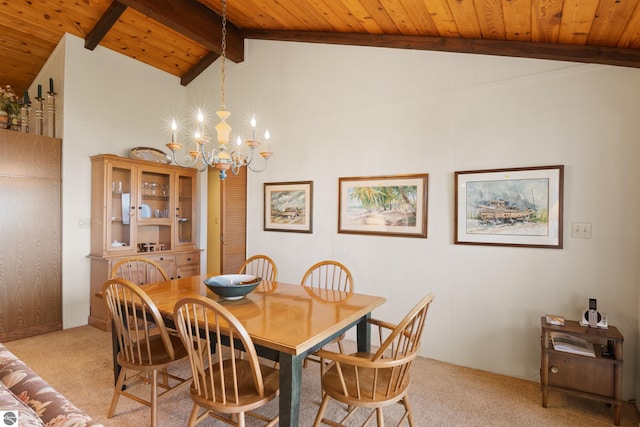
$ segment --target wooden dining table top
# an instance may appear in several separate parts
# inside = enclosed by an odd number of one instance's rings
[[[251,337],[254,343],[277,351],[294,355],[299,355],[307,351],[345,327],[370,314],[373,310],[387,301],[383,297],[337,291],[318,290],[297,284],[289,284],[264,280],[255,290],[238,300],[226,300],[220,298],[207,288],[203,281],[212,275],[200,275],[145,285],[141,287],[156,305],[163,316],[172,318],[173,309],[177,301],[189,295],[203,295],[217,301],[239,319]]]

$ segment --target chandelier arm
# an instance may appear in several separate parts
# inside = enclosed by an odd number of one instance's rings
[[[266,169],[268,161],[268,159],[266,159],[265,158],[263,167],[261,169],[253,168],[251,165],[247,164],[247,168],[253,172],[259,173],[264,171]]]
[[[184,159],[185,163],[184,164],[180,163],[176,157],[176,155],[175,151],[171,151],[171,154],[172,162],[181,167],[185,167],[185,168],[194,166],[196,162],[196,160],[187,155],[186,154]]]
[[[248,167],[251,163],[253,161],[254,151],[255,148],[251,148],[250,152],[250,156],[247,158],[245,158],[245,162],[244,165]]]
[[[201,149],[200,155],[202,158],[203,163],[207,166],[211,166],[214,167],[218,156],[217,157],[217,152],[216,150],[212,150],[211,152],[205,150],[203,145]]]

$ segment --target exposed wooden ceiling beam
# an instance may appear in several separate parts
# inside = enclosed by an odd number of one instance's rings
[[[94,50],[111,28],[117,21],[124,11],[126,10],[127,6],[116,0],[114,0],[93,28],[90,30],[85,39],[85,49]]]
[[[168,1],[146,0],[119,0],[120,2],[153,19],[173,30],[186,36],[219,55],[221,54],[222,18],[210,9],[195,0]],[[244,58],[244,40],[240,30],[231,23],[227,21],[226,57],[235,62],[242,62]]]
[[[246,30],[242,33],[246,38],[267,40],[365,46],[439,51],[543,59],[612,65],[640,68],[640,50],[610,47],[582,46],[547,43],[493,40],[415,36],[360,34],[351,34],[327,32],[283,31],[259,30]]]
[[[181,77],[181,85],[186,86],[192,81],[200,74],[220,56],[214,52],[210,52],[204,57],[195,65]]]

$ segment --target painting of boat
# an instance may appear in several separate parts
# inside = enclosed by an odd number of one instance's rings
[[[478,205],[478,216],[481,222],[487,224],[498,224],[522,222],[529,222],[534,214],[534,210],[529,208],[522,209],[516,206],[510,204],[508,200],[491,200],[487,203]]]

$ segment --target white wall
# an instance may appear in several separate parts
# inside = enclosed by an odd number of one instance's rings
[[[230,122],[235,131],[244,130],[253,111],[270,127],[274,154],[266,173],[249,175],[248,253],[267,252],[278,264],[280,280],[296,283],[309,265],[324,258],[340,259],[354,272],[357,291],[385,296],[388,302],[373,315],[397,321],[423,293],[432,292],[437,296],[428,321],[423,354],[439,360],[538,381],[539,361],[539,317],[549,311],[577,319],[589,297],[596,297],[600,308],[625,335],[624,399],[632,399],[637,366],[639,279],[636,264],[640,250],[640,231],[633,224],[640,205],[640,172],[635,163],[639,159],[640,69],[509,58],[383,49],[249,41],[244,64],[227,64],[227,108],[233,113]],[[173,115],[202,105],[211,113],[219,107],[219,71],[216,63],[185,90],[175,78],[104,49],[84,50],[81,39],[66,36],[63,180],[63,278],[65,328],[87,323],[89,294],[89,229],[78,229],[78,218],[89,217],[90,167],[88,156],[102,152],[125,154],[129,148],[142,145],[163,148],[168,134],[164,123]],[[545,165],[565,164],[564,229],[576,220],[593,223],[593,239],[572,239],[566,231],[563,250],[453,245],[453,172],[460,170]],[[428,239],[345,235],[337,233],[337,179],[343,176],[366,176],[423,172],[430,173]],[[263,182],[314,180],[314,234],[262,231]]]
[[[67,328],[87,324],[89,313],[89,297],[90,265],[88,255],[90,251],[90,227],[80,227],[79,220],[90,218],[91,170],[90,156],[102,153],[111,153],[126,156],[131,148],[141,146],[164,148],[164,144],[170,141],[170,119],[184,110],[185,88],[180,86],[178,78],[106,49],[98,47],[93,51],[85,49],[83,40],[66,34],[29,89],[31,96],[35,96],[37,84],[43,84],[43,92],[48,91],[48,78],[53,76],[58,99],[58,113],[62,123],[56,136],[63,137],[63,199],[62,203],[63,253],[62,277],[63,285],[63,326]]]
[[[338,259],[352,270],[357,291],[385,296],[388,302],[373,315],[397,321],[422,295],[432,291],[437,296],[428,321],[423,355],[436,359],[531,380],[539,380],[539,317],[554,312],[576,320],[591,297],[597,298],[599,307],[625,335],[624,398],[633,397],[638,335],[638,272],[636,264],[640,254],[640,233],[634,222],[640,205],[640,170],[636,164],[640,156],[640,69],[511,58],[397,50],[251,41],[247,45],[245,63],[227,67],[227,104],[234,129],[246,128],[242,121],[254,113],[268,121],[275,153],[266,172],[249,175],[248,254],[267,253],[277,262],[281,281],[297,283],[307,267],[324,258]],[[564,246],[563,250],[453,245],[454,170],[565,164]],[[430,173],[428,239],[346,235],[337,233],[337,177],[419,173]],[[263,182],[310,180],[314,181],[314,234],[263,232]],[[188,89],[215,100],[219,90],[217,66],[212,66]],[[592,239],[570,238],[570,222],[592,222]]]

